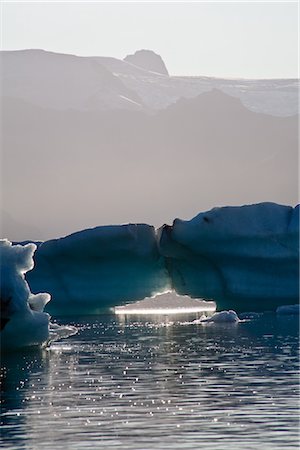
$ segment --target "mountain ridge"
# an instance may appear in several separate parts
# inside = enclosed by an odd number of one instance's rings
[[[209,114],[205,106],[217,92],[209,92],[184,101],[185,107],[179,102],[153,114],[135,110],[55,110],[30,104],[18,99],[2,99],[3,113],[2,121],[3,127],[3,187],[4,209],[19,223],[24,223],[44,231],[38,238],[43,239],[69,234],[75,229],[82,229],[97,225],[127,223],[151,223],[156,226],[170,221],[172,217],[191,218],[197,211],[219,206],[273,201],[284,204],[297,204],[297,140],[298,116],[282,118],[250,111],[241,103],[237,112],[227,105],[231,102],[239,104],[239,100],[222,93],[215,98],[215,106]],[[11,231],[7,228],[4,232],[6,237],[15,240],[34,239],[38,236],[10,235]],[[27,201],[23,202],[20,196],[25,189]]]
[[[298,113],[298,80],[260,80],[222,79],[210,77],[180,77],[168,76],[152,72],[117,58],[96,56],[81,56],[64,54],[37,49],[26,49],[13,51],[4,51],[0,53],[2,61],[2,80],[3,90],[6,95],[24,99],[41,106],[52,107],[56,109],[128,109],[143,109],[148,112],[154,112],[165,108],[182,98],[193,98],[206,91],[216,88],[230,95],[240,98],[243,104],[252,111],[281,116],[288,116]]]

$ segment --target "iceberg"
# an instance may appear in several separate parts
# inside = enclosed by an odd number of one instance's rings
[[[172,226],[165,225],[158,230],[148,224],[133,224],[104,226],[77,232],[68,236],[39,243],[35,256],[35,268],[25,276],[33,293],[44,291],[51,293],[52,300],[47,309],[51,314],[67,315],[78,314],[97,314],[110,308],[127,304],[171,290],[180,295],[216,302],[218,310],[233,310],[240,312],[275,310],[278,306],[298,303],[299,283],[299,207],[294,208],[273,203],[261,203],[253,205],[219,207],[199,214],[190,221],[175,219]]]
[[[298,304],[294,304],[292,305],[283,305],[279,306],[276,310],[276,314],[279,315],[300,315],[300,305]]]
[[[166,263],[172,286],[179,294],[216,300],[218,309],[234,309],[240,312],[252,310],[257,311],[274,310],[278,306],[298,302],[299,286],[299,207],[294,208],[273,203],[259,203],[261,204],[214,208],[210,211],[201,213],[189,221],[176,219],[171,226],[164,225],[159,231],[159,251],[166,259]]]
[[[33,271],[27,274],[27,279],[34,293],[44,289],[52,295],[52,301],[47,310],[52,314],[96,314],[108,308],[142,299],[168,289],[170,284],[163,257],[159,254],[154,226],[143,224],[127,224],[98,227],[78,232],[62,238],[47,241],[40,244],[35,255],[35,267]]]
[[[49,337],[49,321],[50,317],[47,313],[43,312],[45,305],[50,301],[50,295],[47,293],[32,294],[24,276],[25,273],[33,268],[33,254],[36,249],[36,245],[32,243],[25,245],[13,245],[7,240],[0,240],[1,281],[0,286],[1,314],[0,318],[1,328],[0,339],[1,337],[1,348],[5,350],[30,346],[40,345],[47,341]]]

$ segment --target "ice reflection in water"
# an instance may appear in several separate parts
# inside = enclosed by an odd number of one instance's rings
[[[51,349],[2,357],[2,448],[11,449],[104,449],[196,449],[287,449],[298,448],[298,321],[296,317],[283,318],[265,314],[259,319],[232,325],[183,325],[176,322],[170,324],[167,317],[162,322],[153,318],[117,318],[111,315],[84,319],[72,323],[80,327],[78,335],[52,345]]]

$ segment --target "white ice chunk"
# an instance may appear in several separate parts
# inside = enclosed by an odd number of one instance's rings
[[[51,298],[50,294],[46,293],[42,293],[38,294],[33,294],[29,297],[28,301],[31,309],[35,311],[40,311],[41,313],[44,309],[45,305],[49,302]]]
[[[0,254],[1,270],[0,287],[1,293],[0,297],[1,303],[1,345],[2,349],[18,348],[35,345],[40,345],[48,340],[49,334],[49,315],[43,312],[43,307],[50,299],[50,295],[45,293],[34,295],[31,293],[28,285],[24,277],[25,273],[33,268],[33,254],[36,248],[36,244],[18,245],[13,245],[7,240],[0,240]]]
[[[55,323],[50,323],[49,326],[49,338],[48,343],[71,336],[77,333],[79,330],[75,327],[70,325],[66,325],[62,326]]]
[[[211,317],[203,319],[202,318],[202,322],[224,323],[235,323],[240,322],[240,320],[236,312],[232,310],[227,310],[229,311],[223,311],[214,313]]]

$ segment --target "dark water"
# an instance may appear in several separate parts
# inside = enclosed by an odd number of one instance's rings
[[[143,450],[164,449],[298,449],[299,380],[298,375],[298,318],[265,315],[256,320],[236,324],[182,325],[176,321],[187,321],[181,318],[170,324],[166,318],[132,318],[125,320],[112,315],[81,319],[69,318],[63,321],[80,327],[78,335],[52,344],[50,349],[2,357],[2,448],[7,449],[135,449]]]

